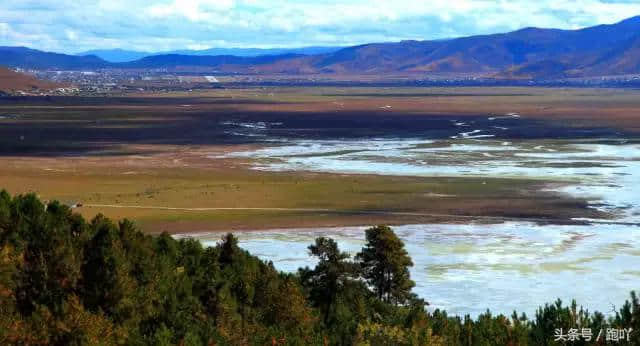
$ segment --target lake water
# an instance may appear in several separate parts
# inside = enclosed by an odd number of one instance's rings
[[[562,192],[589,198],[593,207],[612,213],[618,221],[629,225],[602,224],[562,226],[512,222],[492,225],[481,224],[453,225],[440,224],[399,226],[394,229],[404,241],[414,263],[411,273],[416,285],[415,292],[431,303],[432,308],[442,308],[451,313],[476,315],[490,308],[495,312],[509,314],[515,310],[531,315],[539,305],[560,298],[567,301],[573,298],[592,311],[610,312],[613,305],[620,307],[631,290],[640,290],[640,227],[633,225],[640,222],[640,145],[619,138],[611,140],[553,141],[530,140],[524,141],[497,139],[493,131],[461,128],[460,133],[447,139],[405,139],[383,138],[367,140],[293,140],[251,151],[231,153],[226,156],[251,159],[253,169],[275,171],[307,171],[336,173],[417,176],[456,176],[524,178],[567,182]],[[238,233],[241,246],[285,271],[294,271],[303,266],[315,264],[305,248],[318,236],[330,236],[337,240],[341,248],[353,254],[363,245],[364,227],[343,228],[274,230]],[[197,235],[206,244],[213,244],[221,236],[214,233]]]
[[[404,241],[414,264],[410,274],[416,283],[414,291],[431,304],[431,308],[446,309],[449,313],[478,315],[490,307],[493,312],[509,314],[515,310],[532,315],[538,305],[560,298],[567,301],[573,298],[591,310],[610,311],[612,303],[619,307],[627,298],[630,291],[640,289],[640,228],[633,226],[539,226],[527,223],[506,223],[493,225],[410,225],[393,227],[396,232]],[[364,227],[346,227],[342,228],[273,230],[237,233],[241,246],[260,258],[272,261],[278,269],[292,272],[301,267],[314,265],[314,260],[308,256],[307,246],[320,236],[330,236],[338,242],[342,250],[355,254],[360,250],[364,242]],[[218,232],[196,236],[206,245],[213,245],[222,237]]]

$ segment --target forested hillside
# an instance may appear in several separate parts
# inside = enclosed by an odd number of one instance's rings
[[[632,344],[640,344],[640,303],[635,295],[607,318],[601,313],[589,313],[573,304],[566,306],[559,302],[541,307],[532,319],[522,315],[495,316],[488,312],[476,318],[449,316],[443,311],[428,312],[424,301],[410,292],[413,286],[408,269],[412,264],[402,242],[389,227],[379,226],[366,230],[366,246],[354,258],[340,251],[336,243],[328,238],[318,238],[308,251],[319,260],[315,268],[301,268],[297,274],[285,274],[238,247],[238,240],[231,234],[225,235],[217,246],[205,249],[196,240],[176,240],[167,234],[152,236],[143,234],[129,221],[113,222],[99,215],[89,222],[59,202],[42,203],[35,195],[11,196],[5,191],[0,193],[0,344],[40,345],[44,344],[65,345],[344,345],[537,345],[554,344],[556,329],[592,328],[594,341],[599,330],[633,328]],[[592,344],[583,339],[571,345]]]

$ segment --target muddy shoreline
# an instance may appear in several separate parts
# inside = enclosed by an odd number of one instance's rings
[[[209,90],[198,95],[176,94],[106,98],[60,97],[3,98],[0,102],[0,115],[11,115],[0,119],[0,156],[34,156],[99,155],[104,151],[111,153],[116,145],[246,145],[300,139],[426,138],[441,139],[457,135],[461,129],[456,123],[463,122],[475,129],[492,130],[493,138],[509,140],[548,139],[632,139],[638,137],[640,118],[640,96],[640,92],[627,91],[601,91],[626,100],[621,107],[612,108],[605,94],[597,101],[589,97],[589,90],[553,91],[534,89],[496,90],[481,88],[442,90],[421,89],[404,91],[375,89],[355,94],[353,90],[311,88],[300,89]],[[261,131],[249,131],[245,124],[263,124]]]

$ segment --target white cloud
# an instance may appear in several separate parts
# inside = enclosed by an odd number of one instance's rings
[[[149,15],[156,18],[163,18],[181,16],[193,22],[208,21],[216,18],[220,13],[230,11],[234,5],[234,0],[173,0],[172,2],[152,5],[148,8]]]
[[[8,37],[10,31],[10,27],[8,23],[0,23],[0,38],[4,38]]]
[[[68,29],[66,30],[65,31],[66,37],[70,40],[76,40],[78,39],[78,35],[74,30],[70,30]]]

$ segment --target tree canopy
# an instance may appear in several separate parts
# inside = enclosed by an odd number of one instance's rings
[[[379,299],[388,303],[403,304],[413,297],[410,290],[416,285],[410,278],[409,267],[413,266],[413,263],[404,247],[404,243],[398,238],[390,227],[386,226],[377,226],[365,230],[366,240],[365,246],[356,258],[360,261],[363,272],[363,276],[373,288]]]
[[[400,239],[388,227],[380,226],[366,230],[367,243],[355,259],[340,250],[337,243],[329,238],[318,238],[308,249],[318,261],[314,268],[305,268],[294,274],[279,272],[272,263],[261,260],[239,247],[239,240],[231,234],[223,235],[216,246],[204,247],[194,239],[175,239],[167,233],[156,236],[144,235],[129,220],[115,223],[100,214],[88,222],[57,201],[44,204],[34,195],[12,196],[1,190],[0,195],[0,345],[371,345],[555,345],[555,329],[592,328],[595,332],[611,328],[640,330],[640,302],[635,294],[616,312],[609,317],[578,308],[575,302],[567,307],[560,301],[539,308],[533,319],[515,313],[509,317],[488,312],[475,318],[452,316],[441,310],[427,311],[423,302],[410,294],[412,284],[408,272],[411,262]],[[640,344],[639,333],[632,333],[631,344]],[[583,340],[572,344],[587,345]]]

